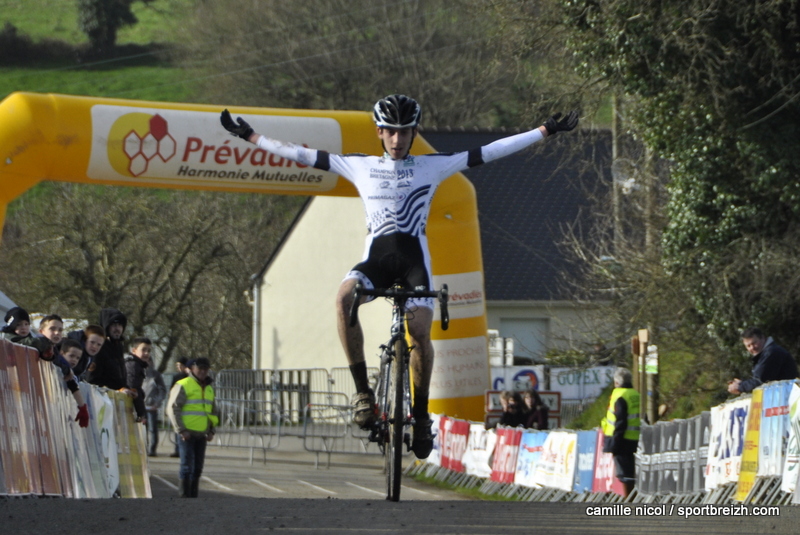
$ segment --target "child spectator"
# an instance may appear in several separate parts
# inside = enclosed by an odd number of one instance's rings
[[[31,333],[30,317],[27,311],[19,307],[13,307],[7,313],[4,318],[6,324],[0,331],[3,337],[14,343],[32,347],[38,351],[40,356],[44,360],[49,361],[53,360],[53,345],[48,339],[44,338],[34,337]]]
[[[69,389],[72,393],[78,407],[78,413],[76,419],[81,427],[87,427],[89,420],[88,408],[68,365],[63,360],[55,361],[54,343],[46,337],[35,337],[31,335],[30,320],[29,313],[20,307],[14,307],[5,315],[6,326],[2,328],[3,336],[12,342],[32,347],[38,350],[40,358],[47,361],[53,361],[56,366],[60,368]]]
[[[148,338],[138,337],[133,340],[130,347],[130,354],[125,356],[126,376],[126,383],[128,388],[136,392],[133,402],[137,417],[137,422],[144,422],[146,418],[145,401],[145,397],[142,387],[146,374],[146,370],[149,364],[142,358],[146,353],[148,361],[151,351],[152,343]]]
[[[105,341],[105,332],[103,328],[97,325],[88,325],[85,329],[81,330],[73,331],[67,334],[67,338],[75,341],[79,343],[83,349],[83,353],[79,362],[73,369],[74,373],[78,376],[81,377],[93,367],[94,363],[94,359],[99,352]]]
[[[127,375],[125,362],[126,346],[123,335],[127,324],[127,318],[122,312],[113,308],[105,308],[100,311],[99,322],[105,332],[106,339],[100,351],[94,358],[95,367],[87,372],[86,381],[92,384],[114,390],[133,392],[127,389]]]
[[[68,366],[70,371],[70,375],[73,375],[71,370],[75,368],[79,363],[84,352],[83,348],[77,341],[70,339],[66,339],[61,342],[60,349],[61,358]],[[75,399],[78,404],[79,412],[75,420],[79,422],[80,427],[87,427],[89,422],[89,413],[80,391],[77,387],[77,381],[73,378],[71,382],[75,383],[76,389],[74,390],[70,387]],[[68,386],[71,384],[68,380]]]

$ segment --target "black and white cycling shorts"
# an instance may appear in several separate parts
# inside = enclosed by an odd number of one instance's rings
[[[366,289],[389,288],[398,282],[409,289],[422,287],[426,290],[432,289],[430,262],[425,236],[417,237],[398,232],[374,237],[368,237],[365,258],[359,263],[345,276],[344,280],[358,279]],[[434,310],[434,298],[415,298],[408,301],[408,308],[423,307]],[[373,300],[369,296],[366,301]]]

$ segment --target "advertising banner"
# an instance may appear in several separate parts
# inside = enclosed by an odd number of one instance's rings
[[[593,487],[596,452],[596,440],[597,434],[595,430],[589,431],[577,431],[577,445],[578,455],[577,466],[573,490],[578,493],[591,492]]]
[[[462,463],[467,474],[488,479],[491,475],[491,459],[495,448],[497,437],[493,429],[486,430],[483,424],[470,424],[469,438],[466,451],[462,459]]]
[[[426,460],[427,463],[432,464],[439,467],[441,462],[442,437],[441,422],[444,416],[434,413],[430,413],[430,417],[432,422],[432,428],[434,435],[433,448],[430,455]]]
[[[120,479],[119,494],[121,498],[147,498],[152,497],[147,470],[147,460],[145,448],[145,442],[144,425],[135,421],[132,397],[118,392],[108,391],[109,396],[114,404],[115,410],[114,420],[116,424],[117,456]]]
[[[540,390],[544,390],[545,366],[495,366],[491,368],[491,390],[501,391],[508,390],[520,392],[532,389]]]
[[[445,432],[443,436],[441,459],[441,466],[457,472],[464,472],[464,467],[462,463],[462,459],[466,450],[470,431],[470,425],[468,421],[451,418],[447,418],[445,424]]]
[[[27,372],[30,388],[34,424],[33,429],[35,433],[34,439],[37,444],[39,465],[41,473],[42,494],[50,496],[61,496],[61,486],[60,477],[53,449],[48,411],[53,409],[49,407],[47,401],[51,404],[58,403],[55,399],[45,400],[45,392],[43,372],[49,376],[56,370],[51,364],[43,368],[37,352],[28,349]]]
[[[789,398],[794,381],[781,381],[767,384],[762,387],[763,393],[763,400],[759,441],[758,476],[779,476],[783,473],[789,429]]]
[[[612,453],[603,453],[604,433],[598,428],[596,442],[596,449],[595,472],[592,492],[613,492],[620,495],[624,495],[624,489],[622,483],[615,477],[615,467]]]
[[[744,443],[744,434],[751,398],[746,396],[711,408],[711,431],[706,469],[706,490],[712,490],[720,485],[738,481],[741,459]]]
[[[738,483],[735,498],[738,501],[743,501],[747,496],[754,484],[758,470],[759,444],[759,433],[762,413],[764,388],[756,388],[752,393],[750,410],[749,411],[746,425],[744,447],[742,453]]]
[[[534,478],[537,464],[541,456],[546,438],[549,433],[545,431],[525,431],[521,435],[516,472],[514,478],[514,483],[528,487],[538,487]]]
[[[496,430],[497,439],[490,478],[493,481],[501,483],[514,483],[514,479],[516,471],[519,449],[522,433],[520,429],[516,428],[498,427]]]
[[[794,383],[791,387],[788,404],[789,418],[789,429],[785,463],[783,468],[781,489],[785,492],[790,493],[796,491],[796,485],[800,472],[800,386]]]
[[[108,395],[97,388],[91,388],[91,394],[96,412],[98,432],[102,457],[105,468],[106,476],[105,485],[109,494],[113,496],[119,490],[120,478],[117,455],[117,448],[116,427],[114,415],[115,407]]]
[[[553,431],[548,434],[542,453],[536,466],[534,481],[538,485],[569,491],[573,490],[577,457],[577,436],[576,432],[560,431]]]
[[[33,426],[37,424],[35,418],[29,418],[33,413],[33,402],[31,397],[30,386],[27,374],[29,357],[24,346],[9,343],[6,347],[8,377],[10,381],[11,404],[15,407],[15,428],[12,428],[12,453],[15,467],[13,493],[18,494],[42,494],[41,472],[38,460],[38,446]]]
[[[561,392],[562,399],[585,399],[598,397],[604,388],[613,383],[614,366],[598,366],[585,369],[550,367],[550,385],[549,390]]]

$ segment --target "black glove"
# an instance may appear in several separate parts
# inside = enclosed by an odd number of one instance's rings
[[[561,119],[562,114],[558,113],[545,121],[544,125],[549,135],[554,135],[560,131],[571,131],[578,125],[578,112],[573,109],[565,118]]]
[[[237,118],[238,126],[233,120],[229,111],[226,108],[221,114],[221,123],[224,128],[229,131],[232,135],[237,136],[245,140],[249,140],[254,131],[252,127],[245,121],[241,117]]]

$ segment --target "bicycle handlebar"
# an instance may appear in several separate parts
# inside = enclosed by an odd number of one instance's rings
[[[440,304],[441,320],[442,330],[447,330],[449,326],[449,315],[447,307],[448,293],[448,286],[444,283],[439,291],[419,290],[418,289],[410,290],[398,287],[393,287],[385,289],[365,289],[361,283],[357,283],[355,287],[353,297],[354,297],[349,316],[349,326],[356,326],[358,310],[361,296],[388,297],[395,300],[400,300],[404,301],[413,298],[438,298]]]

